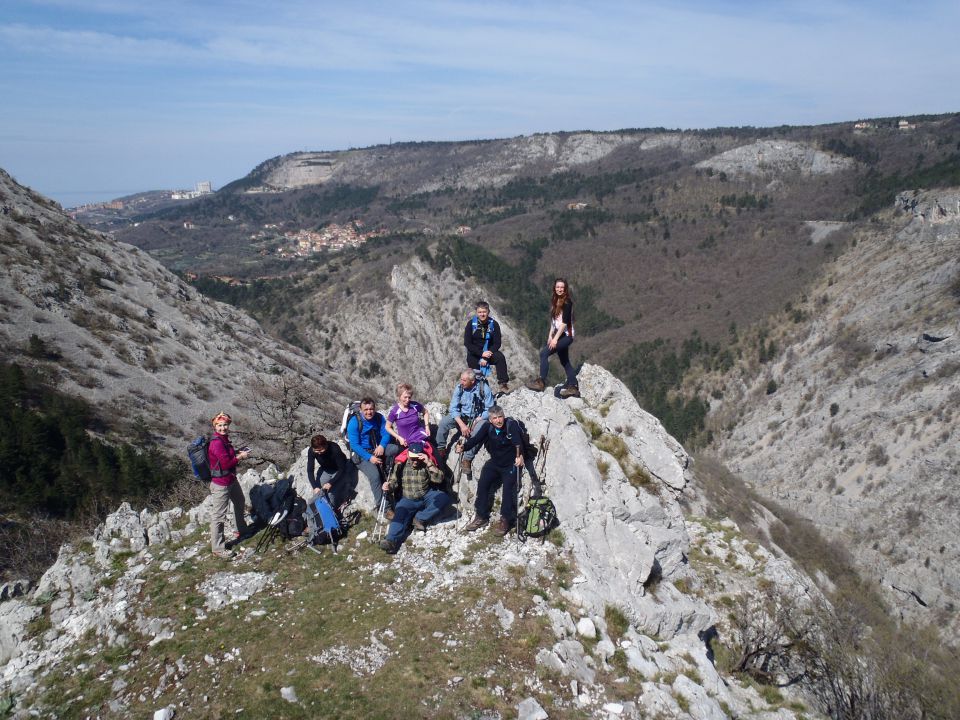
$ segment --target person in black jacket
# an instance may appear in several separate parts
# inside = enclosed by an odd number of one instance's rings
[[[330,443],[324,435],[315,435],[311,440],[311,446],[308,451],[307,470],[308,479],[313,490],[313,497],[309,499],[311,504],[325,491],[328,493],[331,506],[337,508],[346,500],[350,491],[349,472],[350,465],[342,449],[335,443]]]
[[[458,452],[465,452],[483,443],[491,456],[481,470],[474,507],[476,514],[464,530],[468,533],[484,527],[488,523],[496,491],[502,484],[501,516],[492,531],[501,537],[507,534],[516,523],[518,486],[520,470],[524,465],[523,444],[520,428],[514,420],[506,418],[503,409],[496,405],[489,410],[488,421],[465,441],[461,440],[457,447]]]
[[[467,353],[467,366],[473,369],[488,373],[491,366],[495,367],[499,384],[498,393],[509,393],[509,378],[505,356],[500,350],[502,339],[500,324],[491,317],[489,304],[483,300],[476,304],[476,314],[467,323],[464,330],[464,343]]]

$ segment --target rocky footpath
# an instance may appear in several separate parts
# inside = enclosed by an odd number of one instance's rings
[[[601,368],[585,365],[580,376],[582,398],[565,401],[523,389],[501,399],[508,414],[524,420],[534,440],[543,435],[549,443],[542,476],[562,523],[549,542],[489,541],[490,534],[465,535],[458,531],[466,520],[453,517],[423,533],[413,533],[393,558],[369,549],[370,525],[345,541],[337,558],[343,578],[356,566],[356,579],[339,598],[340,605],[355,600],[365,614],[379,607],[394,607],[380,624],[353,641],[312,642],[301,663],[282,683],[270,682],[277,701],[300,707],[309,701],[311,668],[344,667],[353,677],[376,679],[381,671],[408,662],[409,627],[389,620],[409,607],[432,607],[456,601],[464,604],[458,623],[423,637],[453,662],[473,648],[472,628],[491,626],[488,642],[541,626],[548,633],[527,650],[530,663],[508,671],[491,667],[480,682],[455,675],[424,703],[441,703],[468,688],[488,688],[492,704],[512,702],[517,717],[793,718],[797,712],[716,671],[705,641],[722,620],[720,594],[751,593],[763,581],[805,592],[811,584],[785,561],[739,539],[735,524],[683,518],[679,499],[695,495],[696,478],[688,455],[652,416],[642,411],[621,383]],[[276,554],[257,555],[248,550],[227,567],[210,558],[205,542],[206,503],[189,511],[137,512],[125,505],[108,517],[86,544],[62,547],[59,559],[30,594],[0,604],[0,687],[19,698],[49,697],[49,682],[69,682],[101,657],[122,654],[123,661],[100,673],[75,701],[102,696],[102,705],[87,710],[109,718],[162,711],[166,716],[206,714],[189,688],[192,677],[215,672],[208,694],[212,703],[231,702],[216,695],[217,672],[269,672],[239,637],[195,655],[187,650],[193,628],[208,627],[215,618],[245,617],[248,624],[270,617],[270,632],[303,625],[306,618],[288,614],[306,602]],[[333,556],[302,554],[296,564],[315,577],[327,576]],[[275,480],[273,472],[244,474],[243,485]],[[303,457],[289,472],[305,490]],[[482,588],[515,587],[514,595],[488,594]],[[369,491],[362,485],[357,505],[370,509]],[[171,591],[175,617],[160,609]],[[88,659],[73,668],[69,661],[78,655]]]
[[[960,549],[956,529],[960,468],[954,423],[960,391],[960,325],[957,320],[957,280],[960,275],[960,194],[956,191],[917,191],[898,196],[896,214],[887,214],[886,223],[857,236],[857,243],[838,258],[802,308],[812,320],[788,327],[776,340],[781,352],[756,374],[732,379],[714,410],[714,421],[725,428],[720,445],[725,462],[761,492],[810,519],[826,534],[850,548],[866,575],[883,586],[888,600],[911,619],[934,623],[953,638],[960,634]]]

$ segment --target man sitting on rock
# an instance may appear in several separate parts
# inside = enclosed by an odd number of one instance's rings
[[[448,412],[440,421],[437,433],[437,443],[439,450],[441,463],[446,462],[447,440],[452,430],[465,439],[487,422],[488,412],[494,405],[493,395],[488,385],[477,381],[474,371],[469,368],[461,372],[459,380],[452,394]],[[472,466],[472,460],[480,449],[478,447],[463,454],[461,462],[463,469],[469,473]]]
[[[481,300],[476,306],[476,314],[467,322],[464,332],[464,343],[467,353],[467,367],[479,370],[486,376],[491,366],[496,367],[497,377],[499,384],[498,393],[510,393],[508,370],[505,357],[500,349],[502,340],[500,326],[489,314],[489,304]]]
[[[488,421],[465,441],[461,440],[457,447],[458,451],[466,452],[483,443],[490,455],[490,459],[483,466],[478,483],[475,505],[475,516],[465,528],[465,532],[472,532],[487,525],[497,489],[502,485],[501,516],[492,531],[499,536],[505,536],[516,523],[520,468],[524,466],[523,443],[519,425],[512,419],[507,419],[502,408],[496,405],[489,410]]]
[[[385,538],[380,543],[380,547],[389,554],[395,554],[409,533],[411,524],[414,529],[424,531],[429,524],[442,515],[451,504],[451,498],[439,488],[443,480],[442,471],[429,459],[422,442],[411,442],[407,449],[399,454],[389,481],[383,483],[383,492],[390,492],[402,487],[402,498],[395,503],[394,515]]]
[[[356,454],[359,461],[357,467],[369,482],[375,506],[379,507],[384,496],[381,489],[383,482],[384,461],[389,465],[393,458],[399,452],[399,446],[388,442],[391,437],[386,431],[386,418],[376,410],[376,403],[371,397],[365,397],[360,402],[360,417],[351,417],[347,423],[346,432],[351,451]],[[394,512],[391,500],[387,497],[385,516],[391,520]]]

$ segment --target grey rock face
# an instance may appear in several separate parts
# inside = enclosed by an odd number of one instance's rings
[[[888,600],[911,618],[929,622],[938,610],[955,606],[960,598],[960,547],[956,531],[956,480],[960,466],[956,442],[956,399],[960,390],[960,327],[951,288],[957,276],[960,245],[960,192],[903,192],[896,202],[902,215],[887,226],[859,235],[857,245],[840,256],[829,278],[809,292],[810,297],[824,297],[812,320],[777,342],[783,351],[763,372],[731,386],[715,416],[718,421],[742,412],[742,418],[720,442],[723,458],[762,494],[771,497],[815,522],[822,531],[850,548],[864,573],[885,587]],[[960,630],[955,612],[945,630],[956,638]],[[771,378],[779,384],[775,396],[768,398],[763,389]]]
[[[545,720],[549,717],[548,713],[544,710],[534,698],[528,697],[519,703],[517,720]]]
[[[678,593],[669,607],[648,597],[644,586],[654,569],[665,578],[685,573],[685,555],[689,542],[674,492],[686,484],[691,461],[680,445],[665,433],[659,422],[639,407],[624,385],[602,368],[585,364],[579,375],[581,398],[562,402],[549,395],[523,389],[500,400],[508,415],[524,420],[534,442],[542,433],[551,440],[545,463],[546,491],[556,505],[566,541],[573,548],[580,573],[568,593],[576,603],[602,617],[605,605],[614,599],[638,626],[664,637],[703,630],[713,622],[713,613],[704,605]],[[586,423],[601,429],[603,435],[623,439],[622,461],[596,449],[576,414]],[[643,470],[650,479],[648,487],[637,489],[627,481],[622,465]],[[605,473],[601,472],[598,461],[604,463]]]
[[[755,175],[773,177],[784,173],[797,172],[803,175],[818,175],[831,174],[854,167],[855,163],[852,159],[818,150],[804,143],[782,140],[763,140],[730,150],[696,164],[697,168],[707,168],[736,177]]]
[[[416,257],[393,267],[386,288],[369,292],[357,291],[348,303],[338,303],[332,313],[325,293],[319,293],[311,300],[322,322],[304,329],[312,346],[327,348],[322,355],[322,364],[337,375],[359,377],[352,400],[368,394],[377,400],[379,409],[386,412],[395,401],[396,383],[409,382],[414,386],[414,398],[424,403],[432,401],[448,402],[460,370],[466,367],[466,352],[462,343],[464,327],[474,313],[476,300],[485,299],[491,304],[491,314],[501,325],[503,348],[511,379],[525,379],[534,374],[535,351],[507,317],[500,314],[510,310],[475,284],[458,279],[451,267],[438,274]],[[490,379],[492,390],[498,390],[493,372]]]

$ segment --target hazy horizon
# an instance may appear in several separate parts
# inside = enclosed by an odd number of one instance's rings
[[[69,207],[154,189],[190,188],[203,179],[220,188],[270,157],[300,150],[336,150],[402,141],[497,139],[541,132],[656,127],[686,129],[738,126],[815,125],[876,117],[945,113],[960,110],[960,91],[952,78],[960,57],[952,30],[960,23],[960,3],[937,0],[904,5],[860,0],[774,3],[685,0],[670,4],[601,0],[587,7],[571,2],[478,3],[470,0],[340,4],[291,0],[270,7],[246,0],[195,3],[173,0],[162,5],[115,0],[9,0],[0,24],[0,93],[0,165],[21,182]]]

